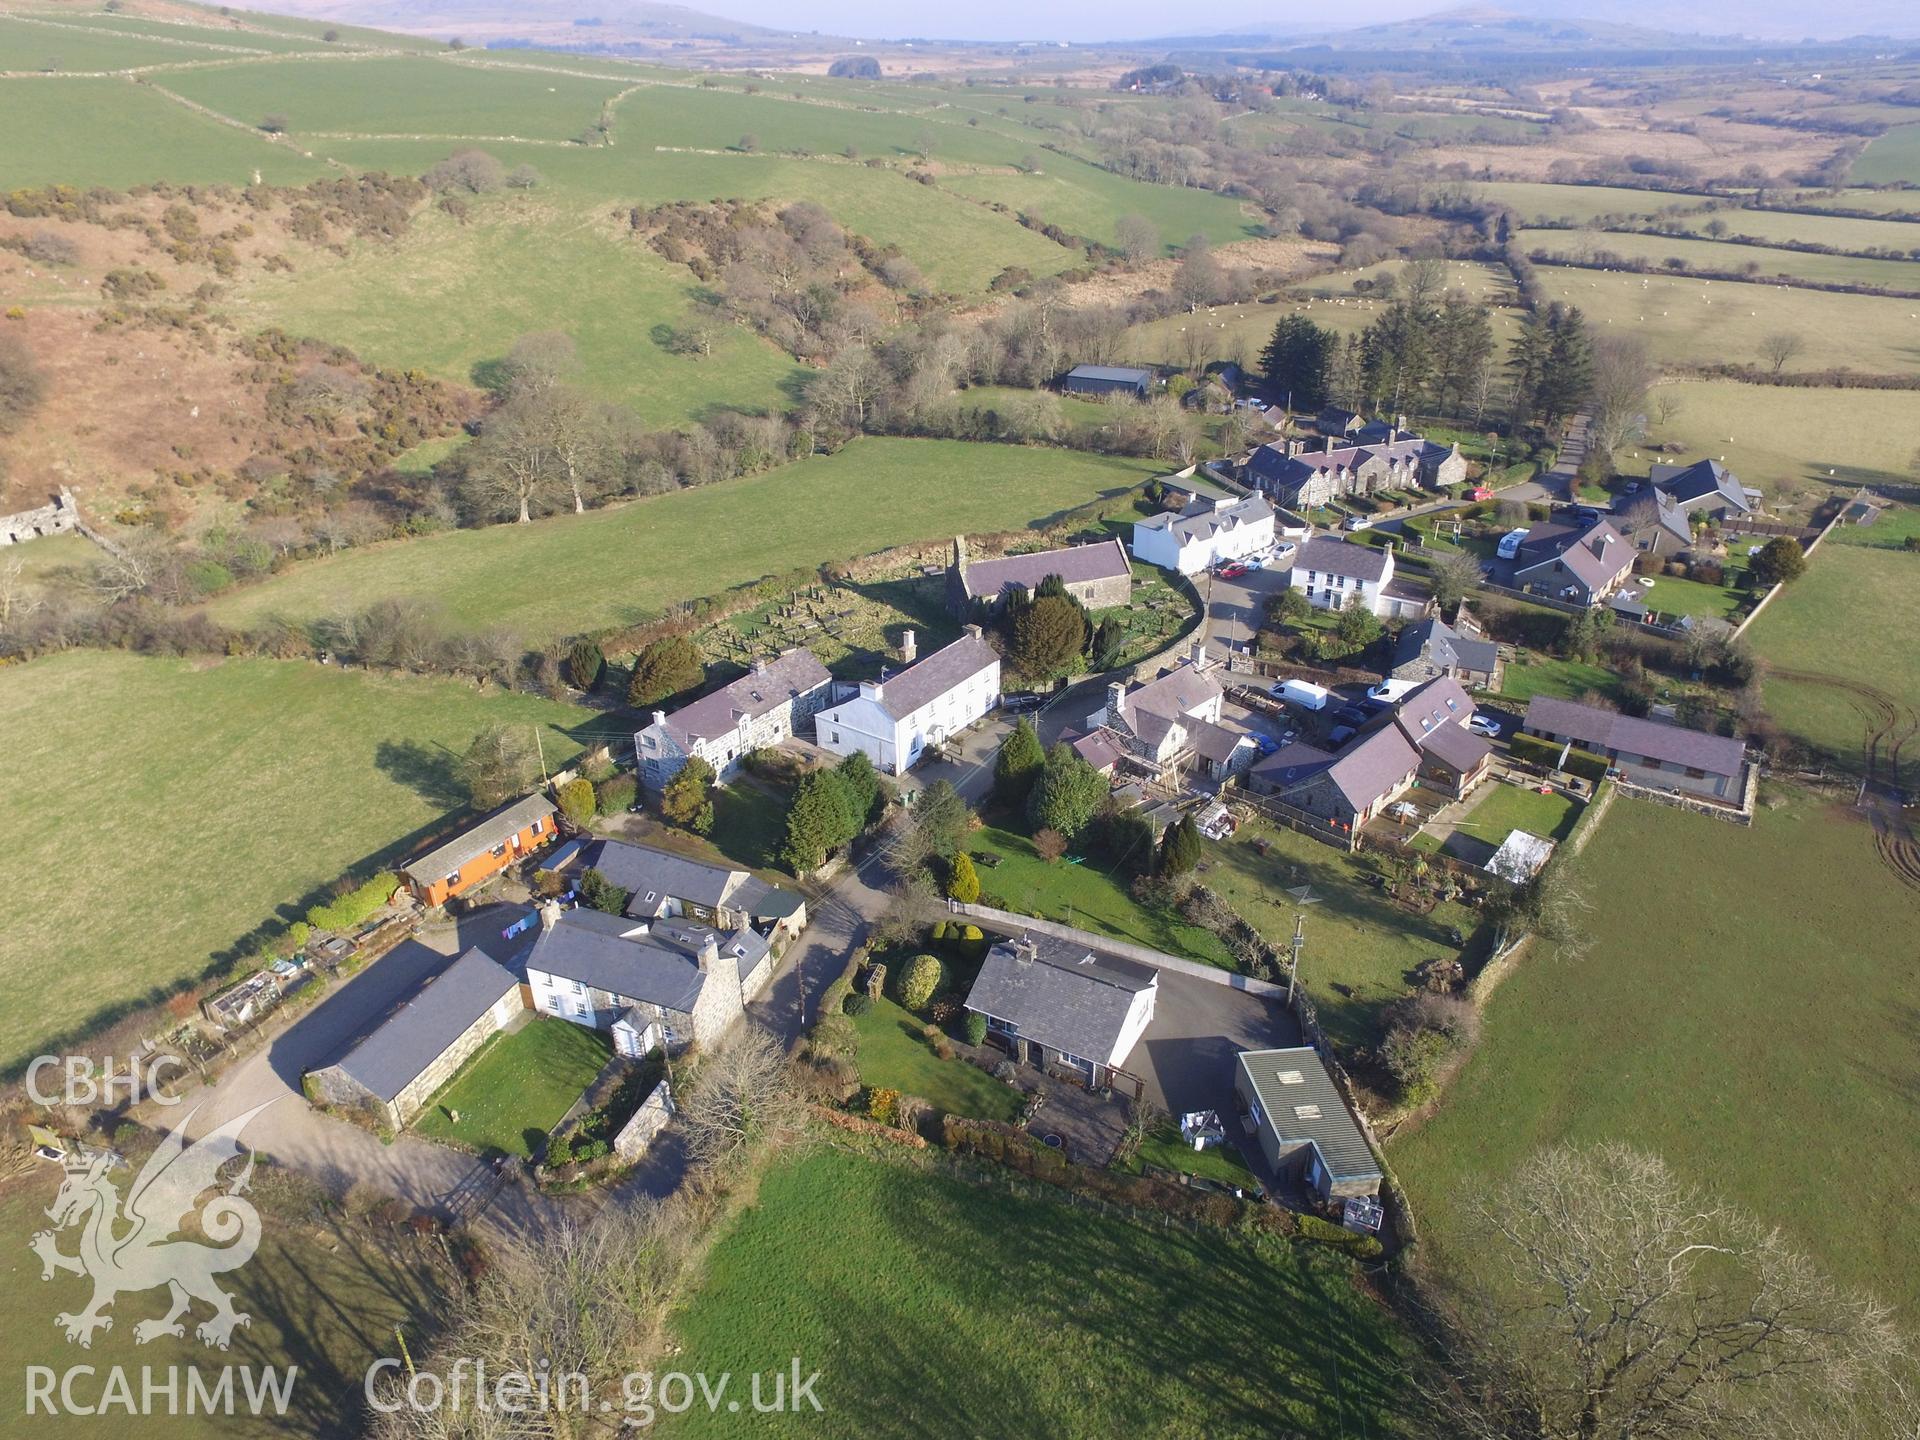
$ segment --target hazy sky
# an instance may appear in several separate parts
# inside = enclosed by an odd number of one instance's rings
[[[1239,3],[1234,0],[1197,7],[1170,6],[1163,0],[952,0],[945,4],[889,3],[885,0],[700,0],[684,0],[697,8],[756,24],[868,36],[1011,40],[1016,39],[1087,41],[1271,27],[1276,30],[1322,30],[1431,12],[1444,6],[1446,0],[1364,0],[1332,10],[1324,5]]]

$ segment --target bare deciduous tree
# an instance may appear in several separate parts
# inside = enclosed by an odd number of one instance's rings
[[[544,498],[560,479],[561,470],[552,446],[551,428],[538,398],[530,395],[515,395],[489,418],[481,434],[469,448],[467,474],[469,494],[478,507],[496,514],[517,513],[517,523],[530,523],[533,502]]]
[[[1564,1145],[1537,1155],[1478,1212],[1479,1223],[1505,1266],[1449,1347],[1453,1373],[1431,1394],[1449,1433],[1565,1440],[1738,1440],[1799,1433],[1808,1415],[1855,1403],[1855,1395],[1888,1393],[1910,1365],[1885,1306],[1838,1289],[1772,1230],[1680,1182],[1659,1158],[1609,1143],[1588,1149]],[[1827,1434],[1881,1433],[1873,1426]]]
[[[1607,336],[1594,343],[1591,402],[1593,415],[1588,430],[1591,452],[1610,468],[1619,449],[1643,433],[1650,388],[1657,372],[1644,341],[1637,338]]]
[[[787,1058],[769,1034],[755,1029],[738,1028],[701,1064],[694,1087],[683,1100],[681,1110],[692,1153],[709,1166],[724,1167],[748,1151],[787,1143],[805,1127],[805,1103],[793,1083]]]
[[[1162,244],[1160,233],[1150,220],[1138,214],[1129,214],[1120,217],[1116,224],[1116,239],[1119,247],[1129,261],[1139,263],[1158,257]]]
[[[1789,363],[1804,351],[1804,338],[1795,332],[1775,332],[1762,338],[1759,351],[1768,364],[1772,374],[1779,375]]]
[[[1440,554],[1433,560],[1430,570],[1434,599],[1442,611],[1449,611],[1481,584],[1480,562],[1472,552],[1454,551]]]

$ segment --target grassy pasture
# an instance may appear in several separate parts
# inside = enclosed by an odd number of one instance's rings
[[[1603,215],[1650,216],[1666,210],[1691,210],[1705,203],[1707,197],[1624,187],[1562,185],[1543,182],[1502,181],[1477,183],[1473,188],[1475,196],[1511,207],[1525,222],[1542,218],[1588,223]]]
[[[615,82],[501,69],[488,73],[429,57],[370,57],[348,60],[292,60],[252,63],[170,75],[167,86],[192,100],[249,125],[275,111],[288,117],[292,131],[354,134],[507,135],[550,140],[569,140],[591,123],[620,87]]]
[[[1769,334],[1789,331],[1803,337],[1804,349],[1793,363],[1798,370],[1845,366],[1872,373],[1912,373],[1920,370],[1920,301],[1831,293],[1756,284],[1653,275],[1613,274],[1547,265],[1537,272],[1549,296],[1580,307],[1601,336],[1612,330],[1645,338],[1656,359],[1677,364],[1762,363],[1761,342]]]
[[[0,109],[5,115],[7,145],[0,146],[0,189],[61,183],[122,188],[161,179],[185,183],[248,184],[256,171],[269,183],[301,184],[327,173],[325,165],[294,150],[200,116],[145,87],[116,79],[14,79],[0,80]]]
[[[413,1127],[424,1136],[460,1141],[483,1152],[531,1157],[612,1055],[611,1036],[551,1015],[536,1015],[518,1031],[492,1036],[449,1083],[436,1093]]]
[[[1850,179],[1862,183],[1884,183],[1904,181],[1920,183],[1920,124],[1909,124],[1897,127],[1872,140],[1852,168]]]
[[[357,39],[343,31],[341,43],[331,45],[321,40],[322,27],[316,26],[310,35],[278,33],[246,23],[239,18],[217,20],[210,13],[206,24],[166,21],[121,14],[73,14],[61,11],[48,11],[45,18],[58,20],[61,26],[146,37],[158,40],[172,39],[196,45],[274,53],[323,52],[365,43],[369,37],[392,48],[409,48],[406,37],[361,31]],[[15,12],[31,17],[36,11]],[[192,58],[189,53],[182,52],[180,58]]]
[[[0,1375],[0,1405],[17,1418],[26,1412],[25,1366],[34,1365],[65,1371],[81,1353],[96,1374],[76,1379],[75,1403],[100,1403],[107,1367],[125,1367],[137,1406],[143,1365],[159,1378],[175,1367],[196,1367],[208,1385],[218,1382],[221,1365],[299,1369],[285,1416],[246,1414],[245,1390],[235,1375],[235,1414],[210,1417],[186,1414],[186,1379],[181,1376],[177,1414],[169,1414],[163,1389],[131,1428],[160,1440],[268,1440],[272,1437],[352,1437],[363,1433],[366,1414],[358,1399],[364,1374],[375,1359],[395,1353],[394,1326],[404,1324],[415,1343],[447,1306],[447,1279],[439,1247],[336,1218],[304,1223],[282,1218],[262,1202],[262,1239],[252,1259],[220,1280],[250,1322],[233,1333],[230,1351],[211,1351],[192,1332],[210,1311],[197,1301],[183,1337],[137,1342],[135,1324],[165,1312],[166,1290],[124,1291],[113,1308],[116,1323],[82,1352],[55,1327],[54,1314],[84,1307],[90,1282],[67,1273],[43,1284],[40,1261],[27,1249],[27,1237],[44,1228],[60,1174],[59,1167],[41,1164],[0,1191],[0,1231],[8,1240],[0,1321],[13,1360]],[[114,1424],[97,1415],[50,1414],[42,1407],[30,1428],[60,1440],[93,1440]],[[58,1248],[72,1253],[79,1230],[62,1232]],[[274,1182],[257,1176],[254,1198]],[[125,1189],[133,1172],[119,1171],[116,1180]]]
[[[1797,197],[1798,201],[1815,209],[1824,208],[1889,213],[1920,213],[1920,194],[1904,190],[1847,189],[1835,194],[1822,191],[1807,192]]]
[[[1040,174],[961,175],[942,179],[941,185],[955,193],[1006,205],[1018,211],[1032,211],[1073,233],[1110,243],[1115,240],[1118,219],[1137,213],[1156,225],[1166,246],[1181,245],[1193,234],[1202,234],[1217,245],[1248,238],[1252,222],[1237,201],[1211,192],[1152,185],[1115,175],[1089,163],[1045,152]]]
[[[74,651],[10,668],[0,689],[0,725],[9,738],[0,762],[18,872],[45,882],[10,886],[0,900],[0,926],[9,938],[0,971],[0,1069],[17,1062],[53,1033],[82,1024],[103,1007],[142,1002],[154,991],[192,977],[253,928],[275,917],[291,921],[317,888],[375,855],[396,862],[413,849],[412,833],[462,803],[448,768],[478,730],[492,723],[540,724],[549,763],[580,749],[564,728],[590,720],[589,712],[521,695],[480,695],[464,684],[352,673],[301,662],[234,660],[216,663],[141,658],[119,652]]]
[[[652,333],[683,318],[696,283],[690,271],[671,264],[596,213],[534,194],[490,198],[466,226],[440,213],[424,214],[397,242],[359,244],[345,261],[317,253],[288,275],[260,275],[243,290],[254,320],[345,343],[366,359],[397,367],[416,367],[467,383],[477,362],[501,357],[521,333],[550,328],[566,330],[579,346],[583,380],[608,398],[628,405],[650,424],[667,424],[724,407],[760,412],[787,403],[783,387],[804,371],[748,331],[725,328],[711,357],[674,355]]]
[[[1773,242],[1794,241],[1820,244],[1851,250],[1887,248],[1906,253],[1920,252],[1920,223],[1746,209],[1717,211],[1688,216],[1683,223],[1698,234],[1711,219],[1723,221],[1731,232]]]
[[[1361,1293],[1346,1262],[1315,1249],[1253,1244],[1222,1230],[1172,1231],[1069,1206],[1048,1194],[965,1184],[933,1168],[820,1148],[773,1169],[712,1251],[703,1282],[672,1322],[687,1370],[729,1371],[742,1391],[750,1372],[784,1370],[797,1355],[802,1374],[819,1369],[821,1413],[753,1417],[766,1434],[830,1437],[964,1436],[1014,1432],[1072,1439],[1120,1434],[1245,1437],[1281,1434],[1394,1436],[1405,1433],[1407,1346],[1385,1308]],[[739,1417],[700,1405],[676,1422],[676,1435],[738,1435]]]
[[[1613,232],[1546,230],[1519,231],[1519,241],[1529,254],[1539,249],[1556,258],[1587,259],[1600,250],[1658,265],[1677,256],[1694,269],[1739,272],[1751,263],[1759,265],[1759,278],[1786,276],[1824,283],[1867,284],[1895,290],[1920,291],[1920,262],[1819,254],[1698,239]]]
[[[1140,484],[1155,469],[1149,463],[1026,447],[868,438],[841,451],[762,474],[527,526],[497,526],[367,548],[299,566],[263,585],[221,597],[212,613],[234,624],[273,615],[307,621],[358,609],[379,596],[406,594],[434,598],[459,622],[516,626],[531,638],[643,621],[672,602],[713,593],[760,577],[938,536],[1009,528],[1023,517],[1035,522]]]
[[[0,14],[0,71],[52,71],[60,73],[98,72],[220,58],[221,52],[206,47],[97,31],[79,30],[40,24],[11,15]]]
[[[1663,458],[1683,461],[1704,456],[1721,459],[1747,483],[1763,489],[1770,509],[1785,502],[1804,511],[1835,487],[1849,493],[1859,484],[1891,482],[1906,476],[1920,429],[1920,392],[1750,386],[1731,381],[1679,380],[1663,384],[1660,394],[1677,396],[1680,405],[1672,424],[1656,428],[1652,439],[1680,449]],[[1624,474],[1644,474],[1650,458],[1646,451],[1631,451],[1621,461]]]
[[[1911,640],[1920,622],[1920,558],[1900,550],[1828,541],[1814,554],[1806,574],[1766,608],[1747,633],[1757,651],[1776,668],[1829,675],[1870,685],[1912,705],[1920,701],[1920,662]],[[1766,681],[1766,703],[1781,727],[1835,757],[1849,770],[1861,765],[1862,715],[1841,691],[1775,678]],[[1910,778],[1915,766],[1910,757],[1906,766]]]
[[[1877,1289],[1909,1315],[1920,1296],[1920,1272],[1899,1257],[1911,1248],[1905,1219],[1920,1202],[1920,1150],[1899,1141],[1920,1119],[1913,1017],[1920,1009],[1920,971],[1895,961],[1887,937],[1912,933],[1916,900],[1878,864],[1867,829],[1845,808],[1803,803],[1763,811],[1750,830],[1661,806],[1618,800],[1576,865],[1595,944],[1577,963],[1540,949],[1528,955],[1489,1003],[1484,1038],[1430,1121],[1390,1142],[1391,1157],[1410,1191],[1430,1258],[1469,1273],[1482,1259],[1462,1247],[1463,1208],[1469,1197],[1495,1189],[1532,1150],[1561,1141],[1619,1140],[1660,1154],[1684,1177],[1779,1224],[1841,1281]]]

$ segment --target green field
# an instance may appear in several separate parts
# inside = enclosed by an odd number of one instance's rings
[[[1909,255],[1920,253],[1920,223],[1746,209],[1728,210],[1687,217],[1684,223],[1695,233],[1702,233],[1708,220],[1720,219],[1731,233],[1749,236],[1771,242],[1805,242],[1858,251],[1882,248]]]
[[[413,1126],[421,1135],[458,1141],[486,1153],[534,1157],[546,1137],[607,1063],[612,1052],[610,1035],[554,1016],[535,1015],[519,1031],[493,1036],[448,1085],[434,1095]]]
[[[1745,283],[1652,275],[1616,274],[1543,265],[1537,270],[1548,296],[1582,308],[1597,334],[1631,334],[1646,339],[1656,359],[1671,364],[1764,363],[1761,348],[1764,337],[1786,331],[1802,337],[1803,350],[1792,362],[1796,371],[1846,367],[1871,373],[1920,373],[1920,325],[1913,319],[1920,302]]]
[[[75,1404],[99,1403],[109,1367],[125,1367],[138,1406],[143,1365],[163,1384],[172,1367],[195,1368],[209,1386],[218,1382],[222,1366],[298,1368],[285,1416],[248,1416],[239,1375],[233,1376],[237,1414],[210,1418],[186,1414],[187,1381],[179,1376],[179,1413],[169,1416],[164,1392],[129,1428],[165,1440],[267,1440],[288,1435],[343,1440],[364,1433],[365,1414],[358,1400],[364,1374],[375,1359],[395,1353],[394,1326],[404,1324],[416,1345],[449,1302],[440,1247],[337,1217],[305,1222],[277,1216],[260,1193],[274,1182],[256,1175],[252,1197],[262,1211],[262,1240],[252,1259],[219,1281],[251,1322],[234,1330],[229,1351],[210,1350],[192,1331],[211,1311],[196,1301],[183,1337],[136,1342],[135,1324],[165,1313],[165,1289],[125,1290],[112,1306],[113,1328],[95,1335],[88,1350],[68,1342],[53,1321],[57,1313],[85,1308],[89,1283],[68,1273],[42,1283],[40,1260],[27,1249],[28,1237],[44,1228],[61,1168],[43,1163],[0,1193],[0,1236],[6,1240],[0,1323],[12,1361],[0,1373],[0,1402],[17,1427],[74,1440],[96,1440],[114,1421],[41,1410],[26,1427],[25,1366],[48,1366],[60,1373],[79,1363],[96,1367],[92,1376],[76,1376]],[[81,1230],[58,1231],[59,1249],[73,1254]],[[126,1189],[132,1173],[120,1171],[117,1182]]]
[[[476,731],[492,723],[540,723],[549,763],[581,748],[562,727],[590,721],[591,713],[523,695],[480,695],[463,683],[368,675],[302,662],[146,659],[119,652],[74,651],[8,668],[0,685],[0,725],[9,739],[0,761],[18,875],[36,879],[8,887],[0,903],[0,925],[9,939],[0,971],[0,1070],[16,1063],[55,1033],[84,1024],[100,1010],[141,1003],[200,973],[259,924],[291,919],[343,870],[406,858],[418,830],[461,804],[448,768]]]
[[[755,1418],[764,1433],[833,1437],[1048,1435],[1063,1440],[1116,1436],[1392,1436],[1406,1433],[1408,1345],[1381,1305],[1358,1290],[1345,1260],[1278,1242],[1260,1248],[1223,1230],[1167,1230],[1069,1206],[1053,1197],[969,1184],[914,1166],[822,1148],[775,1168],[711,1254],[704,1283],[673,1321],[683,1369],[713,1373],[785,1370],[796,1356],[803,1375],[818,1369],[821,1413]],[[738,1435],[740,1419],[695,1408],[675,1425],[676,1435]]]
[[[652,332],[682,321],[697,284],[690,271],[670,263],[608,221],[604,212],[533,195],[491,199],[469,225],[440,214],[425,215],[395,242],[358,245],[344,262],[316,256],[291,275],[260,275],[244,288],[245,303],[257,321],[347,344],[364,359],[398,368],[420,368],[468,384],[476,363],[501,357],[522,333],[561,328],[576,341],[583,380],[608,398],[629,406],[649,424],[665,425],[728,408],[760,413],[790,404],[788,388],[807,372],[747,330],[725,326],[711,356],[675,355]]]
[[[223,52],[201,45],[191,45],[166,40],[41,24],[9,15],[0,15],[0,72],[39,71],[67,74],[109,71],[221,58]]]
[[[1892,184],[1902,179],[1920,185],[1920,125],[1899,125],[1869,141],[1853,166],[1852,179],[1864,184]]]
[[[1684,463],[1703,456],[1723,460],[1746,483],[1763,489],[1768,509],[1795,508],[1804,513],[1834,489],[1850,495],[1858,485],[1893,483],[1906,479],[1920,435],[1920,392],[1760,386],[1727,381],[1678,380],[1663,383],[1658,395],[1677,397],[1679,409],[1670,425],[1656,427],[1652,438],[1671,447],[1660,459]],[[1645,450],[1633,450],[1620,461],[1623,474],[1644,474],[1651,458]]]
[[[1543,182],[1484,182],[1473,185],[1475,196],[1511,207],[1525,222],[1540,219],[1567,220],[1583,225],[1608,214],[1626,217],[1651,216],[1665,210],[1691,210],[1708,203],[1707,197],[1621,187],[1552,184]]]
[[[355,611],[383,595],[433,597],[456,619],[471,624],[504,624],[541,637],[645,621],[671,603],[710,594],[764,576],[841,560],[910,541],[1040,522],[1104,496],[1118,496],[1155,471],[1149,464],[1064,451],[956,442],[867,438],[833,456],[810,459],[766,473],[587,513],[386,544],[305,563],[258,586],[221,597],[211,613],[230,624],[280,616],[304,622]]]
[[[1305,943],[1300,979],[1318,1008],[1320,1021],[1337,1044],[1350,1047],[1378,1043],[1381,1007],[1409,993],[1409,974],[1424,960],[1462,952],[1450,937],[1456,927],[1470,943],[1478,919],[1468,908],[1447,902],[1423,916],[1399,906],[1368,882],[1380,867],[1295,832],[1255,820],[1242,826],[1229,841],[1207,844],[1208,867],[1198,878],[1222,896],[1276,948],[1284,950],[1293,933],[1296,914],[1305,916]],[[1312,903],[1302,907],[1288,891],[1308,885]],[[1253,841],[1268,841],[1268,853],[1262,857]]]
[[[196,114],[147,87],[116,79],[14,79],[0,80],[0,107],[5,111],[7,144],[0,148],[0,188],[61,184],[123,188],[163,178],[183,183],[248,184],[256,171],[270,184],[301,184],[327,173],[323,162],[303,156],[298,150]]]
[[[85,14],[68,11],[47,11],[44,18],[57,20],[63,30],[80,29],[156,39],[170,39],[198,46],[217,46],[222,53],[251,50],[262,53],[326,52],[363,47],[371,43],[389,49],[426,49],[431,43],[389,33],[315,24],[304,34],[287,29],[284,18],[236,13],[229,17],[217,17],[209,11],[203,24],[167,21],[116,13]],[[328,30],[339,30],[340,41],[330,44],[320,38]],[[39,12],[15,12],[22,18],[37,17]],[[183,52],[181,59],[195,58]]]
[[[941,1060],[921,1033],[923,1021],[891,1000],[882,996],[867,1013],[853,1020],[858,1037],[858,1067],[862,1081],[871,1088],[892,1088],[907,1096],[918,1096],[943,1113],[1010,1123],[1017,1118],[1024,1102],[1023,1094],[962,1058]]]
[[[579,134],[620,90],[615,82],[501,69],[485,71],[430,57],[357,57],[351,60],[291,60],[249,63],[169,75],[166,87],[229,117],[252,125],[269,112],[286,115],[292,132],[520,137],[526,139],[567,140]]]
[[[1806,802],[1761,812],[1750,830],[1662,806],[1618,800],[1576,865],[1594,945],[1578,962],[1534,950],[1489,1002],[1484,1038],[1430,1120],[1388,1146],[1421,1221],[1423,1249],[1444,1268],[1474,1269],[1478,1258],[1457,1247],[1467,1200],[1493,1191],[1538,1147],[1615,1140],[1660,1154],[1681,1177],[1777,1223],[1840,1280],[1876,1289],[1910,1316],[1920,1293],[1908,1220],[1920,1198],[1920,1150],[1906,1142],[1920,1119],[1920,1084],[1913,1025],[1920,1008],[1920,975],[1889,938],[1913,933],[1920,905],[1879,863],[1867,827],[1848,807]]]
[[[1920,656],[1911,641],[1920,620],[1920,557],[1906,551],[1827,542],[1815,552],[1807,573],[1761,613],[1747,634],[1757,652],[1775,668],[1826,675],[1870,686],[1907,705],[1909,713],[1920,706]],[[1798,683],[1774,677],[1765,683],[1766,703],[1782,729],[1840,760],[1845,768],[1858,769],[1866,720],[1874,708],[1864,711],[1845,693],[1832,687]],[[1915,761],[1909,756],[1906,769],[1911,779]]]
[[[1158,228],[1165,245],[1181,245],[1198,233],[1217,245],[1246,238],[1253,233],[1253,219],[1237,201],[1209,191],[1150,185],[1120,176],[1080,160],[1050,153],[1043,155],[1039,174],[957,176],[942,183],[953,192],[1036,213],[1073,233],[1106,242],[1115,240],[1117,220],[1128,214],[1141,214]]]
[[[1682,259],[1695,271],[1744,272],[1748,265],[1758,265],[1757,279],[1785,276],[1823,283],[1864,284],[1891,290],[1920,291],[1920,264],[1914,261],[1865,259],[1682,237],[1580,230],[1527,230],[1518,232],[1519,241],[1529,255],[1540,249],[1554,258],[1589,259],[1599,250],[1661,266],[1670,258]]]

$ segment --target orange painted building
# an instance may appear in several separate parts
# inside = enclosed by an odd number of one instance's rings
[[[425,906],[438,906],[500,872],[557,838],[557,809],[545,794],[535,793],[500,808],[401,868],[411,893]]]

